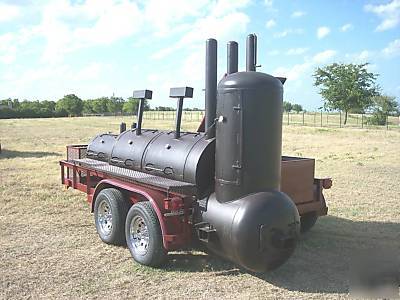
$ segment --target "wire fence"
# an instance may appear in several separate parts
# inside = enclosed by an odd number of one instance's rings
[[[386,119],[385,124],[381,125],[375,125],[371,123],[372,114],[348,114],[346,124],[345,123],[345,113],[311,112],[301,112],[297,113],[293,112],[285,112],[283,115],[283,125],[291,125],[304,126],[319,127],[342,128],[342,127],[359,128],[382,129],[400,129],[400,116],[387,116]],[[144,118],[150,120],[175,120],[175,111],[144,111]],[[205,112],[203,111],[183,111],[182,116],[182,120],[188,122],[199,122],[203,119]]]

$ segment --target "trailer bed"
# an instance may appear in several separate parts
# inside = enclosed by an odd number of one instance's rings
[[[63,161],[66,164],[100,173],[110,177],[119,179],[123,181],[153,188],[170,193],[192,196],[196,194],[197,190],[195,185],[188,183],[174,180],[153,175],[108,164],[108,163],[96,160],[85,158],[80,159],[75,159]],[[84,170],[79,172],[80,181],[85,181],[86,173]],[[71,177],[68,173],[67,177]]]

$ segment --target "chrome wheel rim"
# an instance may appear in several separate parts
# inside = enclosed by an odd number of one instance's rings
[[[109,204],[106,200],[101,200],[101,201],[98,207],[98,212],[97,217],[100,230],[103,235],[108,235],[111,233],[112,229],[112,213],[111,208]]]
[[[146,254],[148,250],[149,242],[150,238],[147,226],[142,217],[137,215],[138,216],[133,217],[130,227],[130,241],[132,248],[134,252],[140,255],[144,255]]]

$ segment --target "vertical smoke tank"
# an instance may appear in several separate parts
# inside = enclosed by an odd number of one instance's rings
[[[275,269],[286,261],[294,251],[300,228],[299,214],[293,201],[280,190],[283,86],[280,80],[267,74],[251,71],[230,74],[219,82],[217,94],[217,104],[215,192],[205,199],[197,219],[199,223],[199,239],[205,242],[208,249],[231,260],[249,270],[259,272]]]
[[[282,83],[272,75],[256,72],[239,72],[229,75],[221,80],[218,87],[217,116],[218,120],[216,132],[217,137],[216,144],[216,197],[219,202],[231,201],[252,193],[275,190],[280,190],[280,168],[282,136],[282,108],[283,90]]]

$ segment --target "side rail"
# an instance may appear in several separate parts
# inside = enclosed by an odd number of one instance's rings
[[[95,190],[96,181],[93,181],[93,177],[101,177],[102,174],[97,174],[100,172],[95,171],[79,166],[78,166],[71,162],[64,160],[60,161],[60,165],[61,183],[67,187],[67,188],[71,187],[86,193],[88,196],[88,202],[92,202],[92,196]]]

